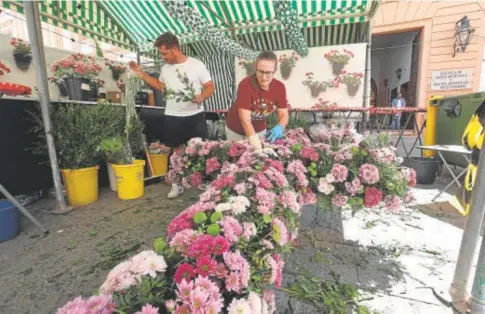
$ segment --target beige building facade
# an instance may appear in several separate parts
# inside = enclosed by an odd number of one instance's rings
[[[426,107],[428,97],[436,95],[449,96],[485,91],[485,1],[383,1],[373,18],[372,73],[372,86],[375,105],[380,106],[388,105],[389,101],[398,92],[405,92],[409,107]],[[466,16],[474,30],[471,41],[464,51],[455,52],[455,31],[456,23]],[[461,78],[447,81],[442,79],[451,73],[458,73]]]

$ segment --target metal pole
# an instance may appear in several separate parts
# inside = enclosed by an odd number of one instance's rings
[[[6,198],[14,205],[27,217],[38,227],[41,229],[44,234],[48,234],[50,232],[45,228],[32,216],[28,210],[17,201],[14,196],[12,196],[0,183],[0,192],[5,195]]]
[[[477,174],[475,184],[473,188],[471,202],[471,208],[465,224],[462,240],[455,270],[453,281],[450,288],[450,293],[453,305],[456,305],[456,310],[463,311],[468,298],[467,285],[469,279],[482,224],[485,213],[485,187],[485,154],[483,151],[480,155]],[[479,266],[485,264],[484,248],[482,247],[480,255],[481,263]],[[483,278],[483,273],[478,266],[476,279]],[[483,293],[474,295],[484,295]],[[482,284],[480,288],[484,287]],[[481,300],[484,300],[482,296]]]
[[[370,84],[371,80],[371,57],[372,35],[372,23],[369,19],[367,31],[367,40],[366,63],[365,69],[364,86],[364,93],[363,102],[364,108],[370,108],[370,98],[371,88]],[[367,112],[364,110],[362,117],[362,125],[361,129],[362,133],[365,133],[366,129],[367,116]]]
[[[50,116],[50,99],[48,85],[47,75],[41,26],[38,4],[38,1],[25,1],[24,4],[26,20],[35,68],[38,94],[47,141],[47,145],[57,200],[60,211],[64,212],[68,210],[64,197],[60,174],[57,160]]]
[[[141,65],[141,58],[140,51],[138,48],[136,51],[136,56],[137,64],[140,65]]]

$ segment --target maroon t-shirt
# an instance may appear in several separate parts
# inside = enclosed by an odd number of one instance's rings
[[[250,110],[252,123],[256,133],[258,133],[266,129],[266,117],[277,109],[284,109],[288,107],[285,85],[280,81],[273,79],[267,91],[261,89],[253,75],[245,78],[239,83],[237,93],[237,98],[229,110],[226,121],[227,127],[232,131],[238,134],[245,135],[245,132],[240,121],[238,109],[243,109]]]

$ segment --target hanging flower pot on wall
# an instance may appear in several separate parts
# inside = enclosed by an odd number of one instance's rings
[[[13,48],[13,57],[17,67],[21,70],[24,71],[28,70],[32,61],[31,48],[30,44],[29,44],[21,39],[16,38],[12,38],[10,42],[10,44]]]
[[[112,74],[112,78],[116,81],[118,81],[119,80],[121,75],[126,72],[127,67],[120,63],[118,63],[108,59],[105,59],[105,65],[111,70]]]
[[[89,79],[85,78],[69,77],[64,79],[66,84],[67,90],[68,95],[70,100],[85,101],[89,100],[89,94],[90,90]]]
[[[63,59],[55,61],[52,66],[53,78],[63,78],[67,89],[68,95],[70,100],[86,101],[89,99],[90,85],[90,81],[92,80],[100,74],[102,68],[98,65],[93,57],[78,53],[69,56]]]
[[[280,69],[283,80],[287,80],[289,77],[293,68],[295,67],[297,60],[298,62],[298,57],[295,52],[292,55],[288,56],[284,54],[279,57]]]
[[[345,66],[345,64],[341,63],[332,63],[332,71],[333,75],[339,75],[344,68]]]
[[[29,69],[32,60],[32,56],[29,54],[14,53],[13,55],[17,68],[18,68],[23,71],[25,71]]]
[[[349,96],[354,96],[356,95],[358,90],[360,86],[360,84],[358,85],[347,85],[347,89]]]
[[[320,86],[311,86],[310,89],[312,97],[315,98],[319,96],[320,94],[321,93],[326,91],[326,87]]]
[[[59,90],[60,96],[67,97],[68,95],[67,89],[64,82],[56,84]]]

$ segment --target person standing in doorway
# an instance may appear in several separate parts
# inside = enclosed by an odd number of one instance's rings
[[[391,104],[393,108],[397,109],[401,109],[405,108],[406,104],[406,100],[403,98],[401,93],[398,93],[397,97],[392,100]],[[397,130],[401,128],[401,111],[393,116],[391,124],[391,129],[393,130]]]
[[[238,85],[237,98],[229,110],[226,121],[226,136],[228,140],[236,141],[248,139],[254,149],[261,149],[262,145],[261,141],[264,140],[266,133],[266,122],[267,116],[271,114],[276,110],[278,121],[277,125],[270,130],[268,136],[268,140],[272,142],[282,137],[285,129],[288,123],[289,116],[285,85],[280,81],[273,78],[277,68],[277,57],[272,51],[265,51],[259,54],[256,63],[256,73],[243,79]]]
[[[206,139],[208,135],[207,125],[203,107],[203,102],[214,94],[215,88],[210,74],[205,65],[199,60],[185,55],[181,52],[178,38],[168,31],[157,38],[155,45],[165,63],[162,67],[159,79],[152,77],[143,71],[139,65],[134,62],[130,62],[130,69],[136,73],[147,85],[158,90],[165,90],[166,102],[163,130],[164,144],[175,149],[187,142],[192,138],[199,138]],[[167,198],[175,198],[183,193],[183,188],[180,183],[173,183]],[[186,97],[192,94],[190,98]]]

